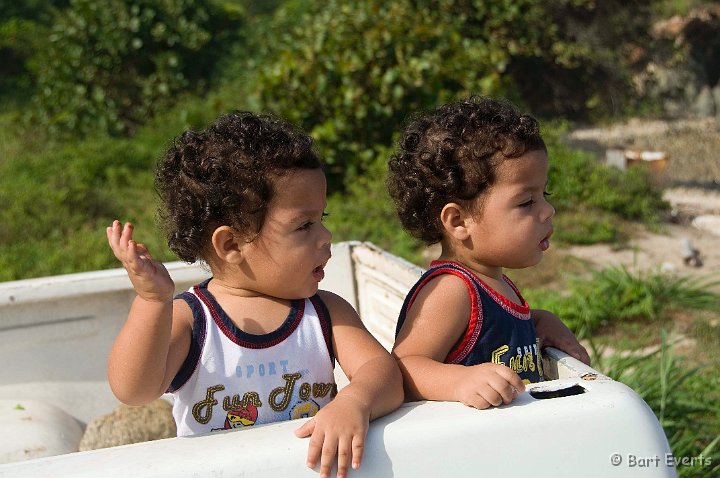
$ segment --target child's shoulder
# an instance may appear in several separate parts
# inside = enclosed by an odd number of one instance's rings
[[[445,306],[454,307],[465,305],[470,306],[470,295],[468,289],[467,281],[459,274],[455,274],[448,270],[444,270],[436,275],[429,275],[417,290],[413,302],[416,303],[430,303],[437,304],[441,307]]]
[[[349,302],[339,295],[331,291],[319,289],[317,292],[317,296],[321,299],[331,313],[335,311],[341,313],[345,313],[350,311],[354,313],[356,312],[353,306]]]

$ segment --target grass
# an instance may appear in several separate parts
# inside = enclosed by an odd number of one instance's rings
[[[568,282],[566,293],[547,294],[545,290],[539,289],[523,290],[524,295],[533,306],[554,311],[581,337],[587,337],[600,328],[622,322],[644,321],[648,323],[656,323],[668,319],[675,310],[707,310],[720,313],[720,296],[708,290],[718,284],[717,279],[710,278],[700,279],[664,273],[658,270],[634,271],[622,266],[615,266],[597,270],[588,270],[589,276],[572,278]]]
[[[683,478],[719,476],[720,470],[720,379],[712,366],[688,366],[684,357],[675,353],[669,344],[666,332],[661,329],[657,334],[660,340],[660,347],[654,352],[637,355],[623,355],[617,354],[607,357],[601,349],[594,349],[594,366],[613,378],[626,384],[635,390],[653,410],[664,430],[676,459],[686,459],[688,464],[677,466],[678,475]]]

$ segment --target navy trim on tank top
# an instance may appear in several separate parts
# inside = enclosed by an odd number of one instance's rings
[[[313,296],[309,298],[316,311],[319,318],[322,331],[330,357],[333,368],[335,367],[335,356],[332,344],[332,325],[329,310],[324,302],[317,293]]]
[[[168,393],[173,393],[181,388],[193,374],[199,363],[206,336],[206,324],[203,310],[198,297],[187,291],[174,297],[182,299],[190,306],[193,316],[193,321],[192,334],[189,351],[180,369],[172,381],[167,390]]]
[[[303,299],[296,299],[291,301],[291,308],[285,321],[274,331],[266,334],[251,334],[243,331],[235,325],[207,288],[210,278],[199,285],[194,286],[193,291],[208,308],[215,323],[226,337],[238,345],[250,349],[262,349],[271,347],[280,343],[290,336],[300,323],[304,313],[305,304]]]

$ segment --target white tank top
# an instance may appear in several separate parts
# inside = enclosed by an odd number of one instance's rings
[[[278,329],[268,334],[258,335],[247,334],[236,327],[207,289],[208,280],[177,296],[186,301],[192,309],[194,320],[191,345],[187,358],[168,389],[174,396],[173,415],[177,425],[177,436],[182,436],[227,429],[248,427],[280,421],[312,416],[332,399],[337,392],[333,374],[334,358],[331,353],[331,323],[327,308],[317,294],[309,299],[294,300],[287,318]]]

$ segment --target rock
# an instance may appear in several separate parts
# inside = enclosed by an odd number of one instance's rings
[[[697,228],[715,235],[720,236],[720,215],[699,215],[692,220],[692,225]]]
[[[176,427],[172,414],[172,407],[169,402],[162,398],[143,406],[131,406],[120,404],[111,413],[103,415],[90,422],[79,444],[79,450],[82,451],[167,438],[176,436]]]
[[[0,464],[63,454],[78,451],[78,445],[83,433],[82,427],[76,419],[59,408],[40,400],[18,399],[19,400],[1,399],[0,405]]]
[[[684,264],[689,266],[698,267],[702,267],[702,261],[700,255],[700,251],[696,249],[688,238],[683,238],[681,241],[681,255],[683,259]]]
[[[693,111],[700,117],[714,117],[716,113],[716,106],[712,89],[707,85],[703,85],[694,100],[693,105]]]

